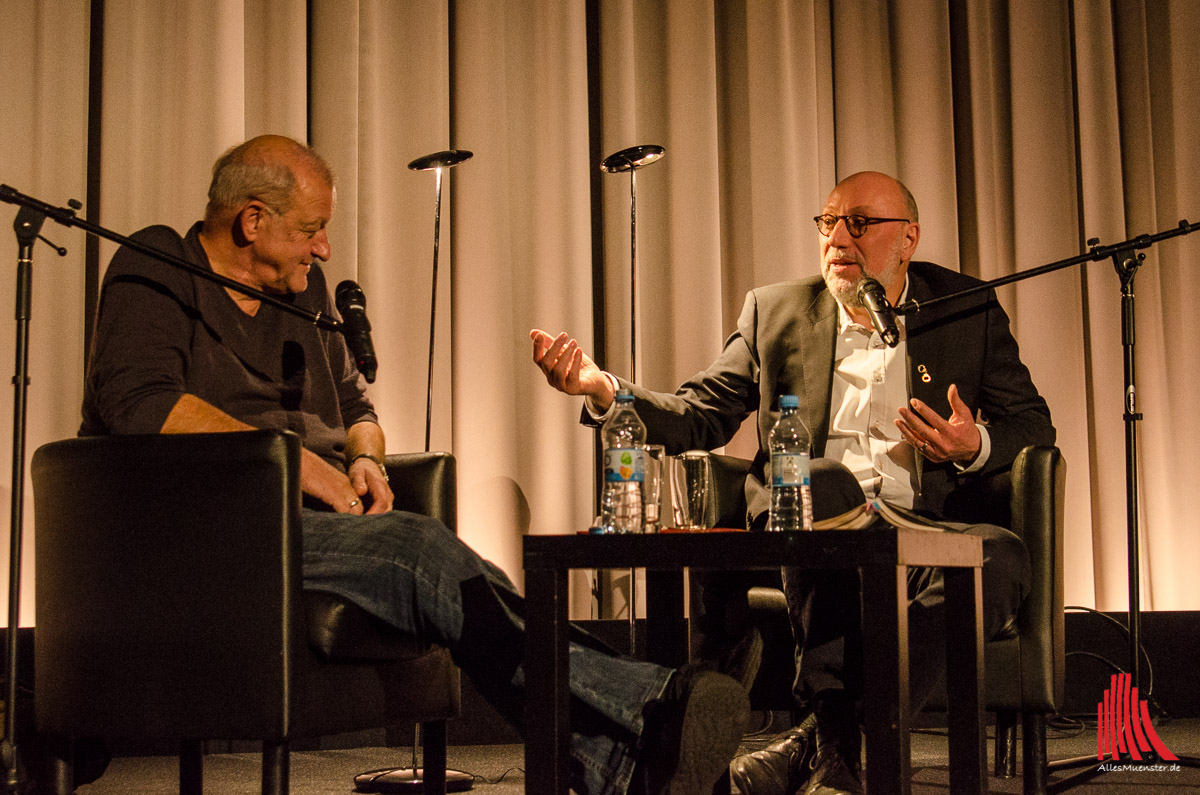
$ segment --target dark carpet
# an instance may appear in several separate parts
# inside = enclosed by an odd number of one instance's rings
[[[293,752],[291,759],[292,795],[322,795],[354,792],[353,776],[365,770],[410,763],[411,749],[370,747],[357,749]],[[450,767],[476,775],[475,791],[496,795],[516,795],[524,792],[523,745],[462,745],[449,748]],[[80,795],[168,795],[177,792],[177,763],[172,756],[117,757],[103,778],[78,790]],[[1182,767],[1177,770],[1137,769],[1104,773],[1069,791],[1083,795],[1106,795],[1125,792],[1131,795],[1165,795],[1184,792],[1200,792],[1200,769]],[[257,795],[259,791],[260,759],[255,753],[216,753],[205,758],[205,793],[221,795]],[[935,729],[912,734],[913,794],[918,795],[949,793],[946,737]],[[1155,727],[1165,746],[1178,756],[1200,757],[1200,719],[1176,720]],[[1073,733],[1053,731],[1048,744],[1051,760],[1096,754],[1096,733],[1094,727]],[[1021,793],[1020,776],[1013,779],[989,779],[990,793]],[[747,736],[745,749],[760,748],[770,731],[769,727],[763,734]]]

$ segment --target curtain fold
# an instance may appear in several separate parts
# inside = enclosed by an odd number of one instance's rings
[[[863,168],[889,171],[909,184],[922,210],[919,256],[987,279],[1080,254],[1091,237],[1106,244],[1200,220],[1200,143],[1190,116],[1200,101],[1200,20],[1186,0],[1117,0],[1113,2],[826,0],[412,0],[185,0],[166,6],[146,0],[105,0],[103,107],[87,108],[87,10],[80,2],[0,0],[18,45],[0,55],[12,79],[1,89],[18,137],[4,148],[2,180],[57,201],[83,194],[88,110],[103,117],[102,223],[126,234],[153,222],[184,229],[202,213],[211,162],[231,144],[267,130],[310,139],[330,161],[339,180],[329,280],[357,279],[366,291],[381,371],[371,392],[394,450],[423,446],[436,175],[407,170],[409,160],[446,148],[470,149],[475,158],[443,174],[432,446],[459,456],[462,537],[520,580],[520,537],[583,528],[594,513],[593,433],[578,426],[579,401],[553,393],[530,362],[529,327],[568,331],[592,352],[596,319],[608,369],[630,375],[630,174],[598,174],[594,155],[641,144],[664,145],[666,157],[638,171],[638,369],[648,387],[668,390],[710,362],[733,327],[747,289],[819,272],[813,217],[837,180]],[[1111,262],[1094,262],[1000,289],[1023,355],[1052,410],[1068,465],[1067,602],[1120,611],[1127,603],[1124,407],[1120,282]],[[1136,279],[1140,544],[1144,609],[1200,609],[1200,583],[1189,571],[1200,547],[1189,517],[1199,512],[1191,417],[1200,414],[1197,347],[1179,338],[1199,297],[1200,236],[1176,238],[1149,249]],[[83,327],[81,278],[79,303],[36,291],[34,390],[30,446],[75,433]],[[603,317],[593,318],[593,269],[602,271]],[[728,449],[746,455],[757,445],[751,426]],[[589,28],[599,41],[589,60]],[[573,612],[588,615],[582,593]]]
[[[5,46],[0,47],[0,108],[4,109],[4,141],[0,148],[0,182],[58,207],[86,196],[89,17],[87,7],[71,0],[50,0],[37,4],[0,0],[0,18],[5,19]],[[33,450],[42,443],[76,431],[82,394],[85,276],[85,233],[46,221],[41,234],[69,252],[60,258],[46,245],[35,243],[32,259],[28,347],[29,379],[25,433],[25,473]],[[0,292],[0,357],[6,369],[5,383],[15,371],[17,242],[11,228],[18,208],[4,203],[0,207],[0,263],[4,263]],[[20,626],[34,624],[34,606],[32,485],[27,475],[23,479],[22,565]],[[0,515],[6,538],[12,527],[13,446],[7,445],[0,454]],[[14,389],[0,390],[0,416],[5,439],[13,439]],[[0,557],[7,584],[11,546],[4,542]],[[8,587],[0,596],[0,621],[8,622]]]

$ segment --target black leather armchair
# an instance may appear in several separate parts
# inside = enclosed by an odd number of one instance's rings
[[[37,624],[35,632],[36,719],[39,732],[53,739],[55,792],[73,792],[70,741],[75,738],[175,739],[181,742],[180,793],[201,793],[203,739],[262,740],[264,795],[287,793],[289,740],[422,722],[428,792],[444,792],[446,720],[457,715],[460,704],[459,672],[446,651],[401,633],[336,597],[301,590],[299,439],[293,434],[268,430],[241,433],[76,438],[43,445],[32,461],[36,521]],[[455,529],[455,460],[445,453],[388,456],[386,463],[398,508],[429,514]]]
[[[1064,696],[1063,511],[1066,465],[1057,447],[1031,445],[1019,454],[1010,471],[976,481],[956,491],[952,502],[947,505],[947,518],[955,521],[996,524],[1010,529],[1022,538],[1030,554],[1032,569],[1031,590],[1023,603],[1011,632],[985,644],[985,706],[996,714],[995,776],[1011,777],[1016,774],[1016,740],[1018,716],[1022,724],[1024,792],[1045,793],[1047,789],[1046,715],[1054,715]],[[764,636],[764,662],[750,694],[753,709],[793,709],[791,690],[795,673],[794,645],[788,625],[783,592],[773,587],[755,587],[749,597],[752,620]],[[726,456],[713,456],[718,522],[722,526],[744,526],[745,504],[742,483],[750,462]]]

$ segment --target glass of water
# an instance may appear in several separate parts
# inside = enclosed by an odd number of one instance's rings
[[[674,456],[670,461],[670,485],[674,520],[677,527],[683,529],[701,529],[711,527],[714,520],[710,515],[713,487],[713,479],[709,452],[701,450],[693,450]]]

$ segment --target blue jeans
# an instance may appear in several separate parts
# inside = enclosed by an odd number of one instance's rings
[[[502,570],[477,555],[441,523],[427,517],[400,511],[370,517],[316,511],[305,508],[302,515],[304,588],[335,593],[397,628],[448,648],[456,664],[470,676],[482,695],[518,728],[522,728],[524,633],[523,600]],[[577,630],[570,646],[572,788],[581,795],[622,795],[629,787],[643,726],[643,707],[662,694],[672,670],[605,652]]]

